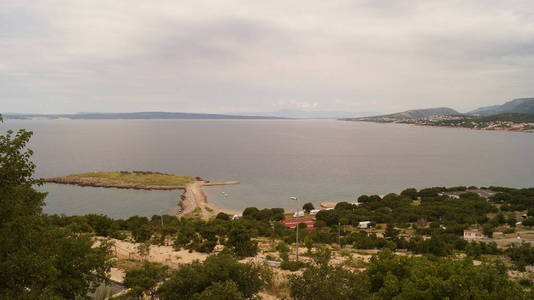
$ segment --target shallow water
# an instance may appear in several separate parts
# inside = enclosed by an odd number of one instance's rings
[[[239,210],[247,206],[292,208],[296,204],[287,199],[291,196],[298,196],[302,202],[312,202],[352,200],[359,194],[398,192],[407,187],[470,185],[484,186],[495,185],[518,187],[534,186],[534,134],[441,128],[427,128],[393,124],[381,124],[327,120],[116,120],[36,121],[8,120],[2,127],[32,129],[35,134],[30,145],[34,150],[38,176],[51,177],[96,170],[148,170],[198,176],[214,181],[240,180],[242,185],[206,188],[210,201],[224,208]],[[52,213],[81,214],[96,212],[121,217],[137,214],[150,215],[169,211],[175,207],[179,191],[134,191],[51,185],[45,187],[49,192],[46,211]]]

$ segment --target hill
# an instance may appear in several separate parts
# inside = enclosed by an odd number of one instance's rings
[[[438,108],[434,108],[414,110],[410,110],[398,113],[368,117],[345,119],[344,120],[372,121],[389,122],[399,121],[406,120],[411,120],[425,118],[433,116],[442,115],[454,116],[455,115],[460,115],[460,113],[453,109],[445,107]]]
[[[502,114],[510,113],[529,114],[534,114],[534,98],[519,98],[507,102],[502,105],[498,105],[483,107],[477,109],[469,112],[467,114],[478,116],[488,116]]]
[[[190,113],[174,112],[135,112],[131,113],[89,113],[67,114],[5,114],[6,119],[72,119],[79,120],[88,119],[95,120],[128,119],[283,119],[278,117],[258,116],[246,116],[236,115],[214,114]]]

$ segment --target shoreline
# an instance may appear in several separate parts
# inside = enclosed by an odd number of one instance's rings
[[[209,203],[206,195],[203,190],[203,187],[208,186],[235,185],[240,183],[239,181],[217,182],[213,183],[201,180],[186,185],[178,203],[179,210],[176,214],[177,217],[181,217],[190,215],[195,217],[199,217],[204,220],[207,220],[217,215],[218,213],[223,212],[228,214],[232,214],[232,212],[228,210],[224,210],[217,207],[213,204]]]
[[[235,213],[230,210],[220,209],[213,204],[208,202],[207,195],[203,192],[203,187],[208,186],[235,185],[241,183],[238,181],[214,182],[206,181],[197,177],[196,181],[184,185],[170,186],[136,184],[120,182],[114,182],[94,180],[90,180],[82,178],[59,177],[47,178],[42,180],[46,183],[73,185],[87,187],[116,188],[121,189],[148,190],[182,190],[178,197],[177,206],[174,210],[173,214],[177,217],[197,217],[206,220],[216,216],[220,211],[229,214]]]
[[[44,182],[49,183],[63,184],[74,185],[85,187],[87,186],[91,187],[114,188],[125,189],[148,190],[184,190],[186,186],[182,185],[169,186],[161,185],[148,185],[131,183],[119,182],[113,182],[101,180],[89,179],[84,178],[62,177],[56,177],[52,178],[47,178],[43,179]]]
[[[377,121],[359,120],[343,120],[341,121],[358,122],[364,122],[380,124],[396,124],[407,125],[415,127],[428,128],[438,128],[461,129],[471,130],[484,131],[502,131],[506,132],[527,133],[534,133],[534,130],[530,129],[525,130],[514,128],[497,127],[487,128],[461,127],[463,126],[451,126],[431,125],[419,124],[415,123],[399,122],[381,122]]]

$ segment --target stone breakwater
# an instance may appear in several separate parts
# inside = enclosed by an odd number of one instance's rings
[[[115,182],[107,180],[102,180],[95,178],[54,177],[56,178],[50,178],[44,179],[44,182],[50,183],[63,184],[68,184],[73,185],[94,187],[113,188],[131,189],[146,190],[185,190],[185,186],[181,185],[173,186],[149,185],[131,183],[119,182]]]

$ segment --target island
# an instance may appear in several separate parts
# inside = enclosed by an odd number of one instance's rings
[[[199,177],[188,176],[148,171],[114,171],[112,172],[92,172],[68,175],[68,176],[49,178],[43,179],[44,182],[50,183],[109,188],[133,189],[144,190],[182,190],[178,203],[177,216],[188,216],[199,217],[203,219],[209,219],[221,211],[207,201],[207,197],[201,187],[208,186],[212,186],[236,184],[240,184],[240,181],[212,182],[206,181]]]
[[[117,172],[91,172],[44,179],[45,182],[63,184],[69,184],[83,186],[118,188],[132,189],[155,190],[169,190],[184,189],[185,186],[192,183],[197,180],[202,180],[199,178],[194,178],[190,176],[186,176],[162,173],[158,172],[138,171],[119,171]]]

